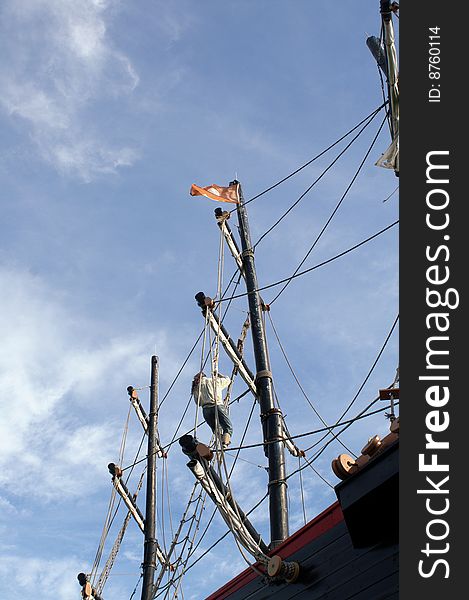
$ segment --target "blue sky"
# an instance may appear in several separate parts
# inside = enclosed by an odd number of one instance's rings
[[[204,325],[193,295],[201,290],[212,296],[216,294],[219,239],[212,200],[188,196],[191,183],[225,185],[237,176],[247,200],[289,174],[344,134],[382,103],[381,85],[376,66],[365,44],[367,34],[380,35],[378,2],[241,1],[4,0],[1,10],[0,120],[1,234],[0,259],[1,301],[0,379],[3,391],[0,430],[0,595],[7,600],[33,600],[46,587],[63,600],[80,598],[76,573],[92,569],[112,488],[106,464],[117,459],[128,408],[127,386],[148,387],[152,353],[160,358],[160,397],[164,396]],[[398,234],[396,226],[365,246],[292,282],[272,307],[271,316],[283,345],[307,395],[327,422],[334,422],[359,389],[398,314]],[[301,261],[351,180],[383,118],[381,113],[330,171],[255,250],[259,282],[264,286],[290,275]],[[397,193],[383,203],[399,184],[392,172],[373,165],[391,141],[385,126],[353,187],[303,268],[330,258],[393,223],[398,217]],[[255,242],[311,184],[338,153],[343,144],[247,207]],[[233,541],[227,538],[187,573],[182,589],[186,599],[200,600],[246,566]],[[292,435],[322,427],[293,380],[273,334],[268,327],[272,366],[277,393]],[[143,546],[140,531],[132,522],[103,595],[106,600],[128,600],[138,580]],[[244,450],[233,476],[234,493],[246,511],[267,491],[262,451]],[[159,432],[164,443],[170,441],[189,398],[191,380],[201,360],[200,343],[161,408]],[[396,330],[350,413],[353,417],[393,380],[398,362]],[[172,448],[167,461],[173,522],[178,523],[194,481],[177,446]],[[308,520],[335,500],[334,491],[310,469],[302,471]],[[382,415],[360,421],[342,437],[357,455],[371,434],[386,435],[388,423]],[[235,300],[226,318],[226,328],[237,338],[246,314],[245,298]],[[292,477],[290,485],[291,530],[302,525],[299,477]],[[252,404],[248,395],[233,407],[234,443],[238,442]],[[131,464],[141,438],[140,423],[131,415],[124,464]],[[329,464],[344,449],[335,442],[315,465],[329,483],[337,483]],[[217,516],[194,559],[226,530]],[[254,524],[268,540],[266,504],[251,516]],[[261,442],[257,407],[246,441]],[[125,515],[121,509],[108,538],[110,545]],[[226,252],[224,282],[228,282],[235,268]],[[182,429],[194,427],[195,405],[191,405]],[[232,367],[221,354],[219,371],[229,373]],[[128,485],[133,490],[140,473],[136,469]],[[243,381],[236,381],[233,394],[244,392]],[[279,287],[262,294],[269,303]],[[253,365],[248,336],[245,358]],[[201,525],[203,529],[212,508],[207,505]],[[298,466],[297,459],[288,459],[290,472]],[[199,437],[209,439],[205,425]],[[146,388],[140,398],[148,404]]]

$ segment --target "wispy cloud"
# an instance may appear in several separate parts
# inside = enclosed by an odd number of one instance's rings
[[[21,496],[27,495],[48,499],[60,494],[62,498],[84,495],[86,490],[77,484],[76,471],[85,469],[89,476],[102,473],[108,458],[114,456],[119,443],[122,426],[120,415],[117,419],[112,411],[113,377],[115,371],[131,380],[136,360],[146,365],[148,356],[142,355],[151,343],[147,335],[134,334],[120,337],[107,336],[102,325],[69,310],[59,290],[53,289],[38,277],[25,271],[3,268],[0,272],[1,288],[9,291],[1,300],[0,327],[2,334],[0,384],[4,390],[0,426],[0,481],[6,490]],[[91,425],[86,419],[89,409],[99,416]],[[165,343],[162,335],[160,347],[163,352]],[[100,478],[104,485],[108,483],[105,478]]]
[[[43,0],[20,2],[7,1],[3,9],[3,20],[10,35],[4,36],[3,53],[9,59],[3,61],[0,71],[0,105],[12,119],[17,119],[24,124],[41,157],[61,172],[89,180],[100,174],[114,173],[119,167],[132,165],[138,157],[138,150],[130,146],[113,143],[111,137],[107,139],[97,121],[98,114],[91,120],[87,111],[104,99],[124,99],[138,86],[139,78],[129,58],[115,46],[108,32],[109,9],[117,2],[102,0]]]
[[[76,562],[70,559],[46,560],[13,555],[11,556],[3,556],[0,565],[0,572],[3,580],[9,582],[8,593],[9,600],[18,600],[30,594],[48,594],[43,590],[52,589],[59,598],[76,598],[79,587],[76,581]]]

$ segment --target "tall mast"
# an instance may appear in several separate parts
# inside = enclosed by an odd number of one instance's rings
[[[143,574],[142,592],[141,600],[151,600],[153,593],[153,586],[156,567],[155,561],[157,548],[156,533],[156,463],[157,439],[158,369],[158,360],[156,356],[152,356],[151,361],[150,409],[148,417],[148,441],[147,464],[146,505],[144,536],[145,534],[144,551]]]
[[[274,404],[272,378],[261,311],[262,311],[258,289],[253,250],[250,237],[248,218],[239,182],[235,181],[229,185],[238,184],[239,203],[237,209],[241,242],[243,263],[248,297],[254,353],[256,366],[256,381],[261,413],[265,445],[265,452],[268,459],[269,471],[269,499],[271,548],[276,547],[288,537],[288,514],[286,472],[283,439],[283,424],[281,411]]]

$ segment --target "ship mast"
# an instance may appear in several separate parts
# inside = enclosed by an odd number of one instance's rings
[[[158,360],[156,356],[152,356],[151,365],[150,406],[150,411],[148,417],[148,443],[147,466],[146,507],[144,534],[145,535],[144,550],[143,573],[142,593],[141,600],[151,600],[153,593],[154,578],[156,567],[155,561],[157,548],[156,533],[156,459],[157,441],[156,437],[157,433],[158,383]]]
[[[242,251],[241,256],[243,264],[248,298],[255,361],[256,365],[256,383],[259,400],[265,445],[265,453],[268,459],[270,529],[271,539],[270,548],[274,548],[288,537],[288,514],[286,472],[283,439],[283,417],[279,408],[275,407],[272,380],[265,333],[262,315],[263,304],[260,300],[254,258],[254,253],[251,242],[247,212],[242,193],[241,186],[238,181],[232,181],[229,186],[238,184],[239,202],[237,206],[237,210]]]

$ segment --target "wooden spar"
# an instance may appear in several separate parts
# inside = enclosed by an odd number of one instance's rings
[[[144,431],[148,436],[148,417],[144,409],[139,400],[137,390],[131,386],[128,386],[127,391],[129,395],[131,403],[135,410],[137,417],[142,425]],[[166,458],[166,454],[162,448],[159,441],[158,436],[155,441],[155,451],[156,455],[160,458]]]
[[[118,466],[111,462],[108,466],[109,471],[113,477],[112,478],[113,485],[128,509],[142,532],[144,531],[144,518],[135,501],[124,482],[121,481],[122,471]]]
[[[179,443],[184,454],[192,459],[186,464],[215,504],[226,523],[246,549],[255,555],[259,551],[264,554],[268,552],[268,548],[258,533],[232,496],[230,490],[225,485],[215,470],[199,452],[201,446],[192,435],[186,434],[179,439]]]
[[[222,232],[228,247],[237,265],[239,270],[243,277],[245,277],[244,267],[243,264],[241,254],[227,221],[230,215],[229,211],[223,211],[220,207],[214,210],[218,226]]]
[[[209,323],[212,329],[219,339],[225,351],[232,362],[238,369],[240,375],[249,387],[253,394],[257,397],[257,389],[254,376],[244,360],[236,345],[219,319],[213,312],[212,308],[213,302],[211,298],[207,296],[201,291],[195,297],[198,304],[202,309],[203,316],[208,317]]]

